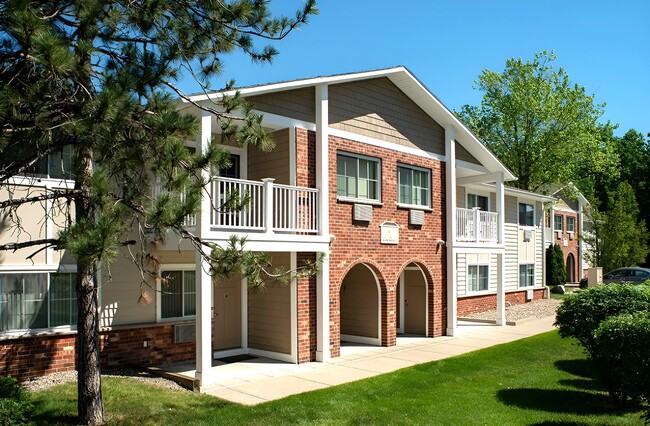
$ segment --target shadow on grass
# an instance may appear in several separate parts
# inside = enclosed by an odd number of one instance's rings
[[[33,416],[31,420],[32,424],[39,425],[51,425],[55,424],[60,425],[79,425],[79,417],[75,415],[62,415],[58,413],[54,412],[49,412],[45,411],[36,416]]]
[[[520,408],[538,410],[557,413],[568,413],[580,415],[619,415],[623,412],[618,410],[612,406],[610,399],[605,395],[582,391],[574,390],[555,390],[528,388],[521,388],[517,389],[505,389],[497,392],[497,397],[499,401],[507,405],[516,406]]]
[[[606,388],[603,385],[600,381],[592,379],[565,379],[557,381],[561,385],[575,388],[588,391],[607,392]]]
[[[596,379],[598,377],[596,368],[592,360],[585,359],[575,359],[571,360],[559,360],[554,363],[555,367],[560,370],[576,376],[592,379]]]

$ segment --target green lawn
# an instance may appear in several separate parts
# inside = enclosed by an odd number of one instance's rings
[[[108,424],[169,425],[221,424],[226,425],[283,425],[287,424],[354,425],[382,424],[506,425],[642,425],[638,407],[622,412],[613,408],[607,395],[593,378],[593,368],[573,341],[559,338],[556,331],[519,341],[444,360],[416,366],[396,372],[336,387],[289,397],[253,407],[242,406],[204,395],[162,390],[130,379],[105,378],[102,384]],[[32,394],[38,411],[36,421],[45,424],[74,422],[76,413],[75,384],[69,384]]]

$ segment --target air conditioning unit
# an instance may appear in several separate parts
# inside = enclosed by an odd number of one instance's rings
[[[410,210],[409,213],[409,224],[412,225],[420,226],[424,225],[424,211],[420,210]]]
[[[193,323],[188,323],[186,324],[178,324],[174,325],[174,343],[179,343],[195,341],[196,337],[196,325]]]
[[[529,289],[527,290],[526,291],[526,301],[532,301],[534,297],[534,291],[533,289]]]
[[[372,218],[372,212],[373,208],[372,205],[360,204],[355,204],[353,210],[353,217],[355,221],[371,222]]]

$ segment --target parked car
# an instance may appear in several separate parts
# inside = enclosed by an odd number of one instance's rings
[[[650,279],[650,269],[646,268],[631,267],[627,268],[619,268],[611,271],[603,275],[603,281],[605,284],[614,283],[630,283],[637,284]]]

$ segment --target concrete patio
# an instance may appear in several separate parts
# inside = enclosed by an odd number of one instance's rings
[[[343,343],[341,349],[341,356],[323,363],[317,362],[296,365],[264,358],[258,358],[227,364],[215,360],[213,368],[216,378],[216,383],[202,392],[234,402],[247,405],[253,405],[304,392],[325,388],[366,378],[422,363],[443,359],[553,330],[554,317],[517,322],[516,326],[499,326],[483,323],[459,322],[458,335],[453,337],[441,337],[433,339],[420,337],[398,337],[396,347],[377,347]],[[193,362],[162,367],[164,370],[193,378],[195,373]]]

